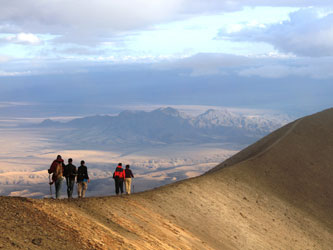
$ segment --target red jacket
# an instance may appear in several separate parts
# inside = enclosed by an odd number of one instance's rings
[[[59,163],[63,164],[62,165],[62,174],[64,171],[64,163],[63,159],[57,159],[53,161],[48,171],[49,174],[53,173],[52,178],[52,179],[54,182],[57,178],[56,174],[55,176],[56,170],[56,168]]]
[[[124,179],[125,177],[125,170],[122,168],[123,167],[118,165],[113,175],[113,178],[119,178]]]

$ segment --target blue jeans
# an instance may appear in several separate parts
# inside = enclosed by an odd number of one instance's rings
[[[60,196],[60,193],[62,184],[63,178],[58,178],[55,182],[55,186],[56,196],[57,200]]]
[[[72,198],[73,190],[74,189],[75,177],[74,179],[67,177],[66,176],[67,191],[68,198]]]

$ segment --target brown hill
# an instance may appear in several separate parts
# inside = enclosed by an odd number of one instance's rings
[[[40,200],[6,197],[0,197],[0,248],[7,249],[333,249],[333,194],[332,190],[333,154],[333,108],[311,116],[300,119],[278,130],[242,151],[202,176],[127,197],[99,197],[73,201],[48,199]]]

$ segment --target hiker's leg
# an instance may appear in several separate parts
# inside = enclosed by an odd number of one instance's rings
[[[72,179],[72,185],[71,196],[73,199],[73,195],[75,183],[75,179]]]
[[[128,178],[125,178],[125,189],[127,195],[128,193]]]
[[[74,184],[75,180],[73,179],[69,179],[69,190],[68,197],[71,198],[72,198],[73,191],[74,187]]]
[[[127,193],[130,194],[131,192],[131,184],[132,178],[128,178],[127,182],[128,188]]]
[[[68,184],[67,187],[67,192],[68,198],[71,198],[72,188],[72,182],[70,178],[68,178],[68,182],[66,178],[66,180]]]
[[[130,182],[131,178],[125,178],[125,189],[127,194],[131,193],[130,192]]]
[[[63,180],[63,178],[60,179],[59,190],[59,199],[61,195],[61,191]]]
[[[59,198],[60,197],[60,193],[62,184],[62,179],[57,179],[55,183],[56,189],[56,198]]]
[[[115,191],[118,196],[119,193],[119,180],[117,177],[115,180]]]
[[[56,200],[58,198],[59,192],[59,181],[57,180],[56,179],[54,185],[55,183],[55,190]]]
[[[67,176],[66,178],[67,191],[68,199],[70,196],[70,180]]]
[[[81,198],[82,186],[82,182],[79,182],[77,185],[78,193],[78,197]]]
[[[87,189],[88,183],[87,182],[83,182],[82,185],[83,186],[82,189],[82,198],[86,197],[85,196],[85,193]]]
[[[123,179],[121,179],[120,178],[119,183],[121,194],[123,194]]]
[[[57,191],[57,188],[56,181],[54,181],[55,193],[56,195]]]

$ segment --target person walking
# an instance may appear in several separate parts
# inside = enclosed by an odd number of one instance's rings
[[[48,173],[51,174],[52,172],[52,182],[50,182],[50,185],[55,184],[56,198],[56,199],[60,198],[60,194],[63,178],[63,174],[65,165],[63,160],[61,157],[61,155],[58,155],[56,159],[56,160],[53,161],[49,169],[48,168]]]
[[[125,170],[125,185],[126,193],[128,196],[131,192],[131,186],[132,178],[134,178],[134,176],[131,170],[129,165],[126,165]]]
[[[88,171],[86,166],[85,165],[85,161],[82,160],[81,163],[80,167],[78,168],[77,175],[77,184],[78,194],[78,198],[83,198],[85,197],[85,193],[87,189],[88,185],[88,184],[90,181],[88,174]]]
[[[73,162],[72,158],[70,158],[68,159],[68,163],[65,167],[64,172],[65,179],[66,177],[67,191],[68,199],[74,198],[72,196],[74,187],[75,179],[77,174],[77,170],[76,166],[71,163]]]
[[[115,189],[116,195],[119,195],[119,192],[120,190],[122,195],[123,193],[123,184],[125,176],[125,171],[122,167],[122,163],[119,163],[115,170],[113,174],[113,177],[115,181]]]

